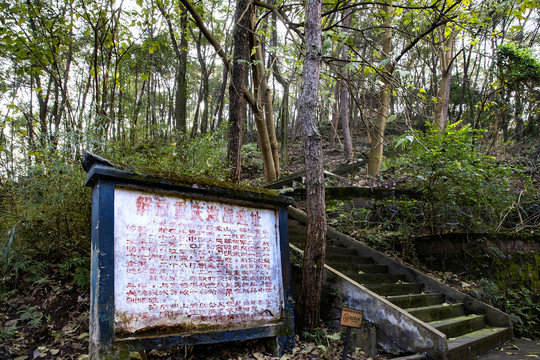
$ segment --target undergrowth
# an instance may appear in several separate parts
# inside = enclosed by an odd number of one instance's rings
[[[12,294],[12,290],[22,286],[30,286],[37,282],[47,281],[46,273],[57,270],[80,287],[89,287],[90,252],[91,189],[83,185],[86,175],[81,166],[80,149],[84,148],[113,161],[172,173],[223,179],[227,172],[225,161],[226,143],[223,130],[191,139],[184,134],[168,138],[157,138],[151,141],[135,143],[128,139],[113,141],[98,139],[89,134],[82,138],[74,139],[63,146],[51,146],[39,152],[32,152],[25,166],[20,166],[14,173],[7,173],[1,178],[0,197],[0,295]]]

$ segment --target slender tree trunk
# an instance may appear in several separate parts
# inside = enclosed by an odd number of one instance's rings
[[[214,114],[214,119],[212,123],[213,124],[214,124],[215,120],[216,117],[217,119],[217,127],[221,126],[223,115],[224,102],[225,90],[226,92],[227,77],[228,71],[226,66],[224,66],[223,69],[222,84],[217,104],[216,111]],[[214,125],[212,127],[213,130],[215,128]]]
[[[288,158],[288,138],[289,116],[289,83],[284,81],[284,85],[282,84],[284,91],[280,110],[281,116],[281,159],[283,164],[287,165],[289,161]]]
[[[202,51],[202,33],[203,32],[199,31],[198,40],[196,44],[197,52],[197,56],[199,61],[201,73],[201,78],[202,96],[198,106],[201,107],[201,101],[204,105],[200,125],[201,134],[205,134],[208,129],[208,119],[209,97],[209,73],[205,57]],[[212,68],[213,64],[209,67]],[[192,35],[194,35],[192,30]]]
[[[460,120],[463,113],[463,106],[464,104],[466,91],[470,88],[469,72],[469,68],[471,59],[472,49],[468,52],[468,54],[464,62],[463,74],[462,89],[461,93],[458,113],[456,117],[455,116],[455,121],[459,121]],[[465,49],[465,47],[463,44],[463,48]],[[465,41],[464,39],[463,42]],[[465,59],[465,54],[464,57]]]
[[[272,181],[280,177],[279,151],[274,122],[273,114],[272,95],[268,85],[266,72],[264,68],[264,61],[261,48],[261,44],[255,32],[255,14],[253,14],[252,23],[252,54],[254,78],[254,89],[258,89],[258,96],[254,96],[260,103],[264,109],[264,118],[267,129],[266,134],[259,134],[259,140],[261,148],[267,147],[266,142],[268,142],[271,150],[269,154],[262,153],[264,162],[264,156],[271,156],[271,159],[266,160],[269,166],[273,166],[274,170],[272,175],[266,181]]]
[[[199,92],[197,100],[193,123],[190,135],[191,139],[197,136],[199,125],[199,116],[202,99],[204,90],[204,86],[202,82],[199,88]]]
[[[281,118],[280,126],[281,130],[280,134],[281,146],[281,160],[282,164],[287,165],[288,163],[288,138],[289,116],[289,91],[290,87],[289,82],[284,79],[281,75],[275,54],[270,52],[270,63],[268,67],[273,69],[274,78],[276,79],[283,88],[283,96],[280,111],[280,120]],[[275,12],[272,12],[272,29],[271,47],[277,47],[277,17]]]
[[[164,9],[162,1],[158,1],[157,4],[160,11],[165,19],[168,26],[169,33],[178,63],[177,67],[175,80],[176,84],[175,105],[175,127],[178,133],[185,133],[187,129],[186,113],[187,99],[186,89],[187,57],[188,51],[187,32],[188,28],[187,13],[186,9],[182,4],[178,4],[180,11],[180,44],[178,44],[174,31],[173,25],[169,13]]]
[[[344,146],[347,162],[352,163],[354,158],[354,152],[352,142],[350,127],[350,100],[349,77],[349,72],[347,66],[349,58],[349,47],[345,42],[342,47],[342,57],[344,61],[344,65],[341,70],[340,101],[340,115],[344,140]],[[348,35],[352,17],[351,9],[349,8],[344,11],[342,23],[344,27],[344,32]]]
[[[515,101],[514,115],[515,131],[516,139],[521,140],[523,132],[524,123],[523,118],[523,108],[522,93],[518,87],[516,87],[515,96],[514,95]]]
[[[335,143],[336,138],[337,140],[338,134],[339,122],[341,115],[340,110],[341,112],[340,99],[339,101],[340,93],[340,83],[336,83],[334,90],[334,97],[335,101],[333,105],[333,113],[332,120],[330,126],[331,126],[330,133],[330,148],[334,149]]]
[[[441,41],[440,51],[440,61],[442,74],[440,87],[434,112],[434,121],[440,132],[445,132],[448,120],[449,107],[451,83],[453,55],[454,53],[454,43],[457,30],[453,29],[447,39],[445,36],[445,27],[440,27],[438,30]]]
[[[269,182],[277,179],[275,171],[276,168],[274,162],[268,126],[265,120],[265,115],[262,110],[262,106],[256,106],[254,109],[254,114],[260,148],[265,171],[265,181]],[[262,105],[261,98],[261,87],[257,85],[261,83],[260,77],[260,72],[254,67],[253,71],[254,95],[255,99]]]
[[[383,158],[384,140],[384,135],[390,111],[390,104],[392,88],[391,84],[393,68],[389,61],[386,65],[382,73],[381,80],[383,84],[380,91],[380,96],[378,109],[373,131],[371,143],[371,149],[368,161],[368,176],[376,176],[379,174]],[[387,25],[382,36],[382,51],[384,59],[391,59],[392,47],[392,39],[391,16],[392,8],[388,5],[384,5],[383,10]]]
[[[178,5],[181,9],[180,26],[180,45],[178,50],[180,54],[177,54],[178,62],[178,69],[176,81],[177,91],[175,99],[175,129],[181,133],[185,133],[187,129],[187,65],[188,47],[187,34],[188,24],[187,13],[184,7],[180,4]]]
[[[303,85],[299,101],[298,121],[300,125],[304,151],[306,175],[307,206],[307,242],[304,253],[302,287],[298,307],[299,311],[298,324],[301,330],[310,331],[319,325],[320,317],[320,306],[325,255],[326,225],[324,181],[321,142],[321,136],[316,126],[316,117],[321,62],[321,18],[322,0],[306,0],[305,7],[305,47],[306,51],[304,63],[303,78]]]

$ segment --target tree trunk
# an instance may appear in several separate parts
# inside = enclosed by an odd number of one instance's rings
[[[340,101],[340,115],[344,140],[344,148],[347,162],[352,163],[354,158],[354,154],[350,129],[350,100],[349,77],[349,72],[347,66],[349,58],[349,47],[345,42],[342,47],[342,57],[344,61],[344,65],[341,70]],[[344,32],[348,35],[352,17],[350,7],[343,12],[343,19],[342,23],[344,28]]]
[[[260,43],[257,35],[255,32],[255,14],[253,14],[251,31],[252,37],[252,52],[253,70],[254,74],[253,79],[253,87],[259,95],[254,97],[263,105],[257,108],[264,108],[264,118],[267,129],[266,134],[259,134],[259,140],[261,148],[267,147],[266,142],[268,142],[271,152],[268,154],[263,153],[263,162],[268,163],[268,165],[273,166],[274,170],[266,180],[271,181],[275,180],[280,177],[279,151],[274,122],[273,114],[272,95],[268,85],[266,72],[264,68],[264,61]],[[264,156],[272,156],[264,162]]]
[[[178,45],[174,31],[173,25],[169,13],[164,8],[162,3],[158,0],[157,4],[160,11],[165,19],[168,26],[169,33],[178,63],[177,67],[175,80],[176,84],[175,105],[175,127],[178,133],[185,133],[187,128],[186,117],[186,107],[187,101],[186,86],[187,82],[186,80],[188,47],[187,36],[187,27],[188,23],[187,18],[187,12],[183,5],[179,4],[178,5],[180,9],[180,45]]]
[[[446,129],[448,117],[451,82],[451,70],[453,59],[454,42],[456,34],[456,30],[452,29],[448,37],[445,36],[445,27],[439,27],[439,38],[441,39],[440,54],[440,61],[442,74],[440,87],[434,112],[434,121],[440,132],[444,133]]]
[[[383,159],[384,141],[384,135],[390,111],[390,104],[392,88],[391,84],[393,67],[389,60],[381,73],[381,80],[383,84],[380,91],[380,97],[378,109],[372,135],[371,145],[371,149],[368,161],[368,176],[378,176]],[[388,5],[384,5],[383,9],[386,25],[382,38],[382,55],[385,59],[390,60],[392,51],[392,30],[391,26],[392,12],[392,8]]]
[[[338,135],[339,120],[341,116],[341,107],[339,106],[340,88],[340,83],[336,83],[334,91],[334,96],[335,102],[333,106],[333,113],[332,120],[330,126],[331,126],[330,133],[330,148],[333,149],[335,145],[335,141]]]
[[[283,78],[280,72],[276,57],[274,53],[270,53],[270,63],[268,67],[272,68],[274,77],[283,88],[283,96],[280,111],[280,117],[281,121],[280,124],[281,130],[280,134],[281,146],[281,164],[288,165],[288,138],[289,116],[289,102],[290,86],[288,81]],[[277,40],[277,17],[275,12],[272,12],[272,31],[271,46],[275,48],[278,45]]]
[[[261,95],[261,87],[257,85],[262,82],[260,79],[260,73],[254,64],[253,69],[254,96],[260,106],[253,108],[259,143],[265,172],[265,181],[269,182],[277,179],[272,151],[268,126],[265,120],[265,115],[262,110]]]
[[[220,127],[222,123],[223,116],[224,100],[228,75],[228,71],[226,66],[223,67],[222,78],[222,84],[219,97],[218,100],[215,113],[214,114],[214,119],[212,123],[213,125],[213,131],[216,127]],[[216,120],[217,117],[217,125],[215,128],[214,124]]]
[[[514,112],[515,134],[517,139],[521,141],[523,130],[524,125],[523,118],[523,106],[522,97],[523,95],[519,88],[519,85],[516,85],[516,89],[514,93],[515,103]]]
[[[304,253],[302,288],[298,306],[299,312],[298,325],[301,330],[310,331],[319,325],[320,317],[320,305],[325,255],[326,225],[324,181],[321,142],[321,136],[316,126],[316,116],[321,62],[321,18],[322,0],[306,0],[305,7],[305,36],[306,50],[303,74],[303,85],[299,101],[298,121],[300,125],[304,151],[306,173],[307,211],[307,241]]]
[[[205,134],[208,129],[208,120],[209,98],[209,71],[206,62],[205,57],[202,51],[201,45],[202,39],[202,33],[200,30],[199,33],[198,40],[196,44],[198,60],[200,65],[201,75],[202,97],[200,101],[198,106],[200,106],[202,101],[204,105],[202,117],[200,123],[200,128],[201,134]],[[213,61],[210,67],[211,69],[213,66]],[[193,38],[195,37],[192,31]]]
[[[239,181],[241,176],[241,155],[242,123],[245,105],[244,98],[244,87],[247,64],[246,63],[249,59],[249,26],[251,18],[252,5],[250,0],[237,0],[235,14],[235,24],[233,37],[234,55],[231,76],[231,83],[229,89],[229,97],[230,101],[229,110],[229,132],[228,155],[228,161],[232,169],[230,179],[234,181]]]

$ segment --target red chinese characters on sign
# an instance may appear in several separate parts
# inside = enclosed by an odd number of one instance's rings
[[[197,324],[223,325],[254,321],[278,320],[282,310],[281,268],[277,232],[276,213],[271,210],[249,208],[202,201],[170,197],[141,195],[129,190],[115,192],[115,203],[119,205],[115,212],[115,271],[115,306],[123,321],[117,321],[117,327],[124,331],[132,332],[154,326],[174,325],[178,321],[191,321]],[[124,216],[119,222],[116,218],[116,213]],[[126,216],[131,205],[134,211]]]

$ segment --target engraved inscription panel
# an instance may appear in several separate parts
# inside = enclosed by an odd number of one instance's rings
[[[170,328],[178,332],[192,332],[200,329],[247,328],[279,321],[283,311],[283,292],[277,216],[276,211],[228,204],[117,187],[115,192],[114,220],[115,272],[115,332],[128,334],[146,330]]]

